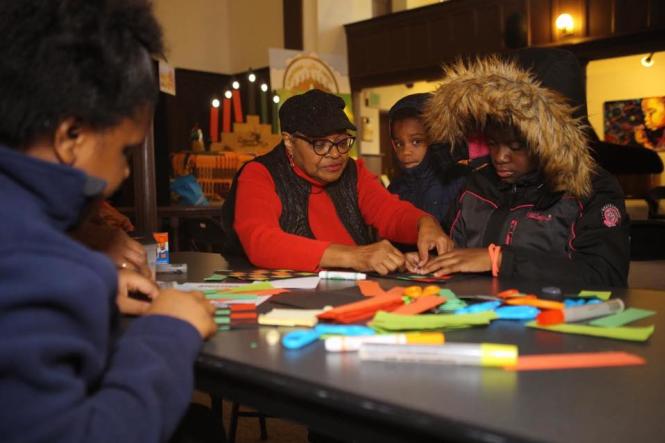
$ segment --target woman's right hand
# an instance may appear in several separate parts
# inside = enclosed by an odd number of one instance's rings
[[[206,339],[213,335],[217,330],[217,326],[213,318],[215,308],[205,297],[202,292],[185,292],[173,289],[163,289],[153,301],[145,315],[164,315],[182,320],[190,324],[197,329],[202,338]]]
[[[360,271],[374,271],[381,275],[385,275],[398,269],[404,265],[404,254],[396,248],[387,240],[381,240],[381,241],[367,245],[355,247],[355,251],[351,252],[352,256],[353,269]]]

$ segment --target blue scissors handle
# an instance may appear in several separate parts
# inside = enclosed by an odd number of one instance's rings
[[[285,348],[290,349],[299,349],[315,341],[320,337],[320,333],[313,329],[301,329],[287,333],[282,339],[282,344]]]

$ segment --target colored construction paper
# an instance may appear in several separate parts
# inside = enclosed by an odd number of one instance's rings
[[[429,311],[435,307],[445,303],[446,299],[443,297],[436,295],[430,295],[417,298],[412,302],[408,304],[401,306],[391,312],[394,314],[407,315],[413,315],[418,314]]]
[[[385,294],[385,291],[381,287],[378,282],[371,280],[361,280],[357,281],[357,285],[362,295],[368,297],[372,297]]]
[[[267,313],[259,315],[258,320],[259,324],[265,325],[284,326],[299,326],[314,327],[318,322],[317,316],[325,311],[324,310],[318,309],[284,309],[276,308]]]
[[[226,279],[227,277],[228,276],[218,274],[214,274],[204,278],[204,281],[209,282],[222,281]]]
[[[244,294],[222,293],[215,292],[210,294],[205,294],[205,297],[210,300],[228,299],[229,300],[256,300],[258,296],[251,294]]]
[[[298,289],[315,289],[318,285],[321,279],[317,276],[310,277],[303,277],[283,279],[279,280],[275,280],[269,281],[275,288]]]
[[[381,330],[396,331],[422,330],[477,326],[489,324],[491,320],[496,319],[497,315],[493,312],[487,312],[471,314],[464,314],[456,315],[444,314],[404,315],[395,314],[379,311],[369,325],[374,328],[380,328]]]
[[[624,325],[640,319],[655,315],[656,311],[647,310],[636,308],[628,308],[622,312],[596,319],[588,323],[589,325],[601,327],[616,327]]]
[[[517,364],[513,366],[507,366],[503,368],[510,371],[558,370],[565,369],[637,365],[645,364],[645,360],[641,357],[633,354],[622,352],[599,352],[595,353],[577,353],[559,354],[523,355],[518,357]]]
[[[366,320],[371,318],[378,310],[392,310],[402,305],[403,301],[401,295],[389,294],[371,297],[360,301],[339,306],[323,313],[318,316],[319,319],[337,322],[347,324]]]
[[[546,326],[540,325],[534,321],[526,324],[526,326],[556,332],[595,336],[622,340],[635,341],[645,341],[651,336],[655,329],[654,325],[643,327],[619,327],[613,328],[592,326],[580,324],[564,323]]]
[[[610,297],[612,293],[610,292],[612,291],[599,291],[587,290],[583,290],[579,292],[578,297],[596,297],[604,301],[607,301]]]

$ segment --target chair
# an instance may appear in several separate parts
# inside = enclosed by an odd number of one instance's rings
[[[630,238],[631,260],[660,260],[665,259],[665,220],[633,220],[630,226]]]
[[[266,415],[265,415],[258,411],[240,411],[240,404],[237,402],[233,402],[232,405],[231,418],[229,427],[228,442],[231,443],[235,443],[236,434],[237,428],[238,418],[243,417],[257,417],[259,420],[260,434],[260,438],[262,441],[267,440],[267,436]]]
[[[182,244],[186,246],[189,250],[203,252],[221,252],[224,239],[224,235],[221,224],[219,221],[211,217],[201,217],[203,218],[182,219],[181,230],[184,240]]]
[[[665,219],[665,186],[660,186],[652,188],[648,193],[647,191],[646,200],[649,207],[649,215],[648,215],[650,219]]]

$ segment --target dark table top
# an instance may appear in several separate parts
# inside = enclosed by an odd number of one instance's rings
[[[495,368],[405,363],[361,362],[354,353],[339,354],[326,353],[322,341],[296,351],[269,344],[268,335],[272,328],[234,330],[217,334],[204,346],[197,364],[199,386],[274,414],[296,419],[312,427],[344,438],[355,437],[388,441],[441,439],[475,441],[549,441],[582,442],[615,441],[663,441],[665,437],[665,337],[662,331],[665,326],[665,291],[621,289],[612,293],[625,299],[628,306],[656,310],[656,316],[641,320],[636,325],[656,324],[656,331],[646,343],[637,343],[527,329],[520,322],[494,321],[491,326],[446,332],[447,342],[488,342],[517,344],[521,354],[624,351],[643,356],[647,362],[644,366],[528,372],[511,372]],[[450,280],[445,286],[460,294],[491,294],[512,287],[531,292],[539,283],[501,282],[482,275]],[[334,282],[321,283],[317,291],[302,293],[303,305],[313,306],[318,298],[324,305],[336,294],[346,302],[359,294],[352,282]],[[385,289],[404,282],[377,279]],[[262,310],[281,306],[267,301]]]

